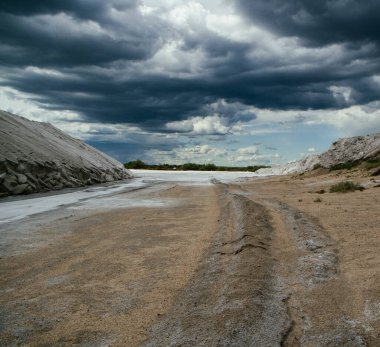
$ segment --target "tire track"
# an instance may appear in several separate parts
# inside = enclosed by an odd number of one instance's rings
[[[339,260],[335,243],[327,234],[323,228],[318,223],[309,216],[283,203],[278,203],[278,208],[284,215],[288,229],[295,238],[298,248],[305,254],[299,257],[298,272],[305,286],[312,287],[324,282],[338,277],[339,271]]]
[[[271,205],[282,214],[288,232],[294,243],[296,262],[296,267],[293,271],[292,279],[288,278],[288,282],[296,282],[292,286],[288,285],[289,301],[289,311],[293,324],[293,328],[283,342],[283,346],[336,346],[359,347],[366,346],[365,339],[361,333],[360,329],[356,329],[347,323],[348,319],[343,313],[351,310],[344,294],[350,295],[350,290],[339,270],[339,258],[336,245],[318,221],[304,213],[291,207],[283,202],[276,202]]]
[[[220,226],[209,249],[205,255],[196,274],[179,296],[170,311],[159,320],[151,329],[151,338],[143,345],[147,347],[160,346],[227,346],[231,347],[256,346],[268,347],[281,346],[291,327],[291,321],[288,314],[287,299],[282,281],[276,274],[275,269],[276,264],[271,248],[273,229],[268,211],[262,206],[237,193],[231,194],[228,185],[216,183],[221,206]]]

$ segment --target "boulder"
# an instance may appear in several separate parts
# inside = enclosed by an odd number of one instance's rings
[[[111,182],[115,180],[113,176],[109,174],[108,173],[105,177],[105,179],[107,182]]]
[[[12,188],[11,193],[14,195],[22,194],[29,186],[28,184],[19,184],[21,185],[16,185],[16,186]]]
[[[17,176],[11,175],[7,175],[3,180],[2,185],[8,192],[12,192],[14,187],[15,187],[18,185],[18,181],[16,177]]]
[[[16,172],[17,171],[19,173],[24,174],[30,171],[30,167],[31,165],[25,162],[19,162],[17,166]]]
[[[27,176],[26,176],[22,174],[16,174],[16,175],[18,182],[18,183],[22,184],[26,183],[28,179]]]

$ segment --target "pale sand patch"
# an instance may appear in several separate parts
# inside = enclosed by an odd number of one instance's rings
[[[292,177],[273,177],[244,185],[245,189],[252,193],[251,197],[269,206],[275,201],[283,202],[309,216],[321,226],[328,237],[332,240],[339,262],[339,272],[335,280],[319,288],[315,289],[306,298],[305,293],[297,292],[293,271],[296,266],[297,251],[294,246],[294,236],[284,223],[284,217],[280,210],[272,206],[271,210],[277,225],[276,229],[278,237],[277,247],[279,251],[279,262],[287,265],[283,267],[283,273],[293,288],[293,294],[296,298],[291,304],[291,310],[297,323],[297,315],[311,315],[311,322],[299,322],[296,326],[294,335],[301,335],[300,326],[310,324],[325,326],[327,321],[331,327],[344,325],[364,334],[368,346],[379,346],[380,342],[380,193],[380,187],[374,187],[373,178],[367,176],[362,171],[352,172],[334,173],[311,177],[304,176]],[[362,192],[358,191],[350,193],[329,193],[329,189],[333,184],[345,180],[351,180],[370,187]],[[322,189],[326,190],[325,194],[316,193]]]
[[[176,187],[157,193],[153,196],[165,198],[184,198],[179,206],[168,208],[135,208],[90,215],[70,227],[75,231],[60,238],[56,238],[52,244],[20,255],[1,259],[1,296],[0,300],[2,323],[1,340],[3,344],[26,343],[31,346],[57,345],[91,345],[136,346],[147,337],[147,327],[170,307],[177,294],[192,276],[202,255],[207,247],[215,230],[219,212],[214,187]],[[60,228],[59,224],[52,223],[51,228]]]

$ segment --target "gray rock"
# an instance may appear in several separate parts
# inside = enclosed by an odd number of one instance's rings
[[[28,187],[21,193],[24,194],[31,194],[35,192],[37,190],[30,185],[28,185]]]
[[[39,180],[30,173],[25,173],[26,177],[27,175],[28,180],[34,183],[37,183],[38,181]]]
[[[12,192],[13,188],[17,186],[18,184],[17,178],[15,176],[11,175],[7,175],[3,180],[2,185],[7,191]]]
[[[105,178],[107,182],[111,182],[115,180],[113,176],[109,174],[107,174]]]
[[[28,179],[26,178],[28,177],[22,174],[16,174],[16,176],[18,180],[19,183],[22,184],[26,183]]]
[[[27,184],[21,184],[19,185],[18,185],[14,187],[13,187],[12,191],[11,191],[13,195],[23,194],[22,193],[30,186]]]
[[[30,168],[30,165],[28,163],[24,162],[19,162],[17,168],[16,172],[17,171],[19,173],[24,174],[28,172],[29,172]]]

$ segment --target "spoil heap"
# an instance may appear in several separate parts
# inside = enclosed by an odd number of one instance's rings
[[[122,164],[85,143],[66,134],[50,124],[28,120],[4,111],[0,111],[0,196],[24,194],[67,188],[71,188],[125,179],[131,177],[130,173],[124,168]]]
[[[263,175],[281,175],[299,173],[303,173],[312,170],[317,167],[329,169],[336,167],[342,164],[359,164],[364,161],[375,161],[380,160],[380,133],[376,133],[370,135],[362,136],[358,136],[340,139],[332,144],[329,149],[321,154],[315,154],[307,156],[300,160],[291,162],[280,166],[262,169],[258,170],[257,173]]]

